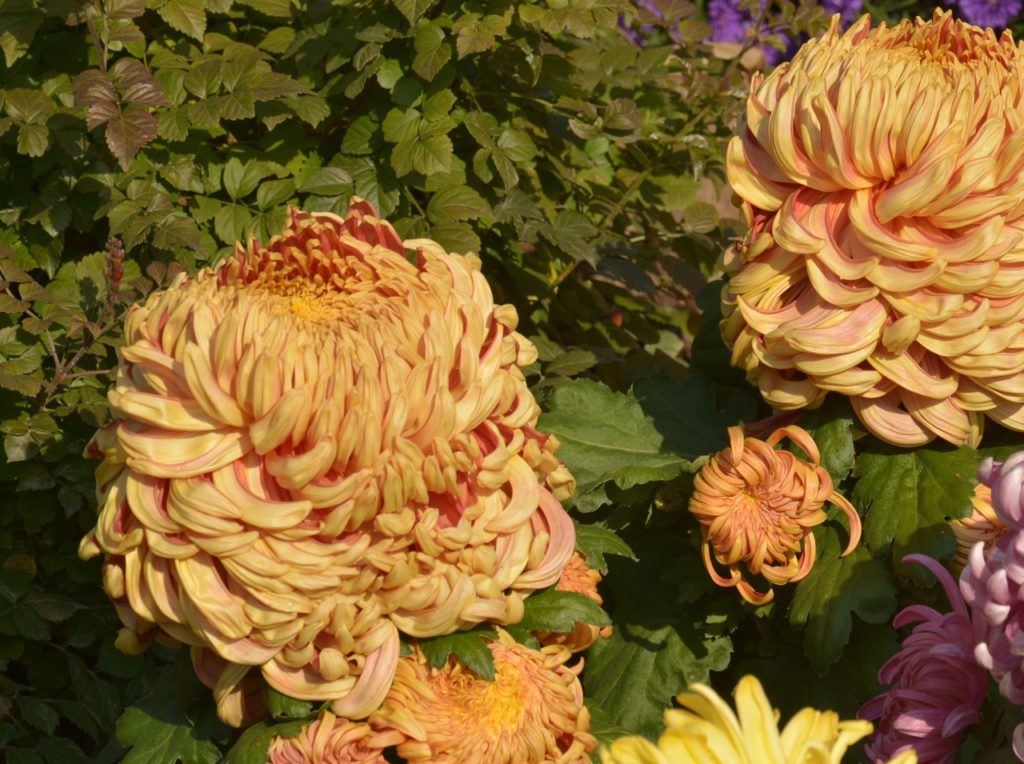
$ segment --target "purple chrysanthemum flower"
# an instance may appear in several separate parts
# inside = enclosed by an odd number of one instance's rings
[[[974,636],[969,612],[950,573],[931,557],[913,554],[904,557],[903,562],[916,562],[926,567],[937,577],[952,605],[952,612],[944,614],[924,605],[912,605],[902,610],[892,622],[895,629],[916,622],[913,632],[903,641],[901,650],[886,663],[879,672],[879,682],[890,685],[890,690],[866,703],[857,714],[859,718],[877,720],[876,731],[864,749],[872,761],[884,761],[909,748],[914,749],[921,764],[947,764],[955,758],[958,746],[965,730],[980,719],[979,710],[985,698],[988,682],[988,674],[974,659]]]
[[[968,22],[983,27],[1002,28],[1007,26],[1011,20],[1024,10],[1024,0],[958,0],[958,6],[960,13]]]

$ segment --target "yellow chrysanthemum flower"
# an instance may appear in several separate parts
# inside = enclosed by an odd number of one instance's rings
[[[741,679],[735,690],[736,713],[712,688],[696,683],[676,699],[683,708],[666,710],[664,717],[666,729],[656,745],[641,737],[622,737],[600,751],[601,764],[839,764],[848,748],[872,732],[872,723],[859,720],[840,721],[836,712],[803,708],[779,732],[778,714],[772,707],[757,677],[749,675]],[[889,764],[916,764],[916,756],[910,751],[893,759]]]
[[[356,199],[345,216],[290,210],[286,230],[265,245],[238,246],[235,256],[191,279],[183,275],[128,314],[117,382],[109,395],[115,421],[96,435],[89,452],[104,459],[97,471],[100,517],[79,548],[83,558],[104,554],[103,584],[135,638],[121,637],[120,644],[135,651],[156,635],[215,653],[228,667],[209,673],[225,719],[237,723],[245,714],[237,685],[254,665],[278,691],[304,700],[331,700],[333,712],[348,719],[366,716],[383,701],[398,662],[399,631],[416,637],[437,636],[485,621],[512,623],[522,618],[524,596],[556,582],[574,547],[574,526],[557,500],[573,491],[573,479],[554,455],[558,443],[534,429],[540,412],[519,367],[535,359],[533,344],[517,332],[515,308],[495,303],[476,259],[448,253],[432,240],[403,241],[366,201]]]
[[[862,423],[880,438],[896,445],[915,446],[937,437],[956,444],[978,444],[986,417],[1012,429],[1024,431],[1024,48],[1006,31],[1000,37],[937,10],[933,18],[873,28],[867,15],[842,35],[836,17],[830,30],[765,77],[755,76],[741,133],[729,145],[726,170],[751,226],[747,239],[734,253],[735,272],[723,293],[723,335],[732,348],[732,362],[746,370],[771,406],[787,410],[818,406],[829,391],[848,396]]]

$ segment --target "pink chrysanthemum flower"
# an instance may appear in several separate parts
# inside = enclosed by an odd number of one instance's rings
[[[590,721],[577,675],[582,668],[582,661],[572,668],[565,665],[572,653],[564,646],[554,645],[533,650],[515,642],[505,631],[498,629],[498,638],[488,644],[495,661],[496,676],[492,682],[478,677],[453,657],[440,670],[430,667],[421,652],[400,661],[395,681],[381,709],[370,717],[370,723],[384,735],[390,733],[398,744],[397,753],[408,762],[427,764],[539,764],[544,761],[561,764],[586,764],[597,742],[589,733]]]
[[[236,256],[190,279],[183,275],[128,314],[117,383],[109,395],[115,421],[97,434],[88,452],[105,459],[96,472],[101,516],[79,549],[84,558],[105,555],[103,582],[125,625],[143,635],[155,628],[171,639],[213,652],[235,668],[220,674],[218,686],[255,665],[274,688],[295,698],[332,701],[333,712],[350,719],[366,716],[382,702],[398,662],[399,631],[418,637],[441,635],[485,621],[512,623],[522,618],[524,595],[556,583],[574,547],[573,524],[557,500],[573,491],[573,478],[554,455],[558,442],[534,429],[540,412],[519,368],[537,356],[531,343],[518,332],[515,308],[496,304],[475,259],[447,253],[432,240],[403,241],[367,202],[355,199],[346,216],[290,210],[286,230],[267,244],[238,245]],[[238,697],[225,685],[222,697]]]
[[[839,506],[850,522],[850,539],[844,555],[853,550],[860,540],[861,526],[859,515],[847,499],[834,490],[831,477],[820,464],[820,453],[810,434],[796,425],[776,429],[765,441],[745,436],[741,427],[729,427],[730,446],[712,457],[702,468],[696,479],[689,509],[702,525],[704,563],[713,581],[720,586],[736,586],[744,599],[754,604],[763,604],[772,600],[774,591],[758,592],[745,577],[744,568],[749,574],[761,575],[771,583],[780,585],[801,580],[809,573],[817,554],[812,528],[828,519],[823,507],[827,501]],[[808,462],[789,452],[775,448],[786,437],[801,448],[812,461]],[[724,578],[716,569],[712,556],[717,563],[728,568],[729,576]]]
[[[587,566],[584,556],[575,551],[563,570],[556,590],[582,594],[592,599],[599,605],[603,605],[603,599],[598,591],[598,586],[602,579],[600,572]],[[610,625],[602,627],[592,624],[577,622],[573,631],[568,633],[540,633],[536,635],[541,644],[561,644],[575,652],[586,650],[600,638],[609,638],[614,628]]]
[[[743,368],[770,404],[785,411],[818,406],[829,391],[848,396],[862,423],[881,439],[900,446],[917,446],[937,437],[956,444],[978,444],[986,417],[1010,428],[1024,431],[1024,116],[1024,50],[1007,31],[1000,36],[937,11],[933,18],[872,27],[867,15],[842,34],[836,19],[824,37],[806,43],[791,61],[754,80],[742,130],[729,146],[726,171],[751,227],[747,239],[736,251],[736,271],[723,293],[723,333],[732,350],[734,364]]]
[[[985,698],[988,684],[988,674],[974,660],[974,638],[970,615],[950,573],[936,561],[924,555],[912,554],[904,557],[903,562],[916,562],[928,568],[938,578],[953,608],[952,612],[944,614],[924,605],[912,605],[902,610],[893,621],[894,629],[917,623],[910,635],[903,642],[901,650],[884,665],[879,673],[879,681],[890,686],[889,691],[871,700],[860,709],[858,717],[877,721],[875,734],[866,746],[866,752],[876,761],[885,760],[909,749],[914,749],[921,764],[948,764],[952,762],[965,730],[980,719],[979,710]]]

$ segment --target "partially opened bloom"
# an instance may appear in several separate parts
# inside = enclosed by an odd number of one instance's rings
[[[587,566],[585,559],[580,553],[574,552],[561,574],[556,590],[582,594],[592,599],[599,605],[603,605],[603,599],[598,591],[598,585],[602,579],[600,572]],[[614,628],[610,625],[602,626],[577,622],[573,631],[568,633],[546,632],[535,635],[542,644],[557,644],[564,645],[572,651],[577,652],[587,649],[600,638],[609,638]]]
[[[967,607],[948,571],[932,558],[914,554],[902,559],[923,564],[937,576],[953,608],[951,613],[942,613],[923,605],[912,605],[902,610],[893,621],[894,629],[915,623],[913,631],[903,642],[901,650],[886,663],[879,672],[879,681],[890,686],[889,691],[871,700],[860,709],[858,716],[877,721],[877,730],[864,750],[875,760],[882,760],[910,749],[914,750],[922,764],[946,764],[953,761],[966,729],[980,720],[979,709],[984,701],[988,685],[988,673],[974,660],[974,635]]]
[[[823,38],[807,42],[794,58],[765,77],[755,75],[742,133],[729,144],[726,172],[748,218],[750,232],[736,252],[735,271],[724,292],[723,334],[732,348],[733,363],[745,369],[770,405],[787,410],[818,406],[829,391],[848,396],[862,423],[877,436],[895,445],[914,446],[938,437],[956,444],[978,444],[986,416],[1015,430],[1024,430],[1024,123],[1024,51],[1007,32],[1000,37],[937,10],[934,18],[872,28],[867,15],[841,35],[836,20]]]
[[[956,575],[966,566],[971,549],[979,542],[983,543],[985,550],[989,549],[1002,535],[1006,533],[1007,529],[994,510],[991,501],[991,489],[983,483],[977,483],[971,500],[972,512],[969,517],[950,520],[950,526],[953,531],[957,550],[951,565]]]
[[[365,716],[382,702],[398,662],[398,630],[414,636],[440,635],[487,620],[510,623],[521,619],[524,595],[555,583],[574,546],[574,527],[557,500],[574,490],[572,478],[554,455],[558,442],[535,430],[539,410],[518,367],[535,359],[533,344],[517,333],[515,308],[495,304],[476,260],[445,252],[431,240],[404,241],[365,201],[354,200],[346,217],[290,210],[286,230],[264,246],[254,241],[221,264],[190,279],[183,275],[128,314],[117,384],[109,395],[115,422],[98,433],[89,450],[105,459],[97,471],[101,517],[80,547],[83,557],[105,554],[104,583],[126,626],[142,634],[155,627],[174,640],[217,653],[240,677],[247,666],[258,666],[271,686],[295,698],[333,701],[333,713],[349,718]]]
[[[835,712],[805,708],[796,713],[779,732],[777,715],[756,676],[748,675],[741,679],[735,690],[736,712],[711,688],[702,684],[691,684],[688,691],[676,697],[681,708],[664,711],[665,730],[656,745],[641,737],[622,737],[600,751],[601,764],[794,764],[808,762],[839,764],[849,747],[872,732],[872,724],[858,720],[841,720]],[[908,757],[901,764],[914,764]]]
[[[359,723],[336,717],[330,711],[325,713],[305,727],[296,737],[274,737],[268,752],[267,764],[387,764],[379,737],[367,723]]]
[[[554,645],[533,650],[515,642],[505,631],[498,629],[498,638],[488,644],[494,658],[496,674],[492,681],[478,677],[453,657],[440,669],[431,668],[421,652],[400,661],[395,681],[380,711],[371,716],[370,723],[383,734],[393,734],[398,754],[409,762],[425,762],[435,764],[538,764],[543,761],[570,764],[589,762],[588,752],[596,749],[596,741],[589,733],[590,719],[577,676],[583,663],[571,668],[565,665],[572,655],[566,647]]]
[[[844,555],[852,551],[859,541],[861,526],[859,515],[847,499],[834,490],[831,477],[820,464],[820,453],[811,436],[800,427],[792,425],[776,429],[765,441],[745,436],[741,427],[729,427],[730,446],[712,457],[702,468],[695,481],[689,508],[702,525],[704,562],[712,580],[720,586],[736,586],[748,603],[763,604],[774,598],[772,590],[763,593],[755,590],[743,572],[762,576],[774,585],[800,581],[810,570],[817,554],[812,528],[828,519],[823,507],[827,501],[839,507],[849,519],[850,539]],[[787,437],[808,455],[810,462],[774,447]],[[712,559],[728,568],[728,578],[718,572]]]

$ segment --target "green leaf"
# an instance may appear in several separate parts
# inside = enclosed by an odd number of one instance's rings
[[[637,614],[621,619],[616,616],[614,630],[610,638],[600,640],[589,650],[583,680],[586,697],[594,699],[606,713],[606,723],[654,738],[663,730],[662,718],[664,710],[672,705],[672,698],[693,682],[707,682],[710,670],[720,670],[727,665],[732,643],[726,637],[706,638],[692,625],[652,614],[648,617]]]
[[[852,502],[864,517],[863,540],[877,557],[892,544],[894,558],[899,559],[911,552],[923,553],[940,560],[952,557],[956,545],[947,519],[970,515],[975,473],[981,459],[975,450],[965,447],[957,449],[943,445],[928,445],[908,451],[877,443],[864,449],[857,455],[854,474],[859,478],[852,492]],[[915,570],[910,574],[916,581],[925,581],[923,575]]]
[[[695,374],[682,381],[673,380],[662,376],[644,379],[636,383],[634,393],[642,409],[653,421],[656,429],[665,438],[665,447],[690,462],[697,462],[703,456],[717,452],[727,445],[727,429],[718,409],[716,398],[717,391],[714,382],[704,374]]]
[[[121,761],[126,764],[215,764],[221,760],[220,750],[207,734],[201,733],[185,715],[179,706],[175,691],[154,693],[139,703],[126,709],[116,723],[116,738],[121,745],[132,749]]]
[[[235,0],[238,2],[268,16],[280,18],[290,18],[292,14],[292,0]]]
[[[440,70],[451,58],[451,46],[446,40],[444,29],[437,22],[429,22],[418,27],[414,38],[414,48],[416,53],[412,63],[413,71],[426,81],[431,81]]]
[[[207,20],[204,5],[201,0],[169,0],[158,8],[159,15],[173,28],[202,42],[206,29]]]
[[[216,215],[214,220],[216,233],[223,243],[230,245],[240,241],[244,241],[245,232],[252,219],[252,215],[247,208],[238,204],[230,204],[222,207]]]
[[[53,735],[59,722],[59,715],[48,703],[40,699],[26,695],[20,695],[17,701],[17,706],[23,717],[31,726],[47,735]]]
[[[390,0],[391,4],[402,13],[411,25],[415,23],[421,16],[435,4],[436,0]]]
[[[461,222],[448,222],[434,225],[430,229],[430,237],[436,241],[450,252],[464,254],[471,252],[479,252],[481,243],[479,238],[473,229],[469,224]]]
[[[239,159],[233,157],[225,165],[222,178],[225,190],[232,200],[242,199],[252,193],[260,182],[266,175],[258,161],[250,160],[243,165]]]
[[[299,190],[303,193],[325,196],[336,196],[342,194],[352,186],[352,177],[340,167],[329,166],[317,169],[308,177]]]
[[[579,593],[550,589],[533,595],[525,599],[524,616],[517,626],[532,631],[540,631],[566,633],[573,631],[577,623],[582,623],[603,626],[611,623],[607,613],[591,598]]]
[[[419,133],[419,129],[422,119],[422,114],[418,109],[412,108],[404,110],[395,108],[390,110],[381,124],[384,139],[392,143],[415,140]]]
[[[558,213],[552,223],[541,229],[545,237],[560,249],[576,260],[584,260],[596,266],[599,257],[590,240],[597,234],[597,229],[584,214],[574,211],[567,210]]]
[[[433,223],[469,220],[480,218],[490,217],[492,213],[487,203],[479,193],[470,187],[462,185],[458,185],[445,188],[435,193],[431,198],[427,206],[427,217]]]
[[[411,171],[415,171],[427,176],[437,173],[445,173],[450,172],[453,152],[453,147],[450,139],[445,135],[435,135],[423,140],[409,140],[397,144],[391,154],[391,165],[399,176],[407,174]]]
[[[8,0],[0,13],[0,47],[3,51],[6,65],[9,68],[26,53],[45,17],[41,11],[34,8],[30,0]]]
[[[574,521],[576,533],[576,550],[583,554],[588,567],[596,569],[603,575],[609,573],[605,555],[609,554],[627,557],[633,560],[637,559],[631,547],[614,532],[604,527],[592,524],[583,524]]]
[[[545,375],[550,376],[573,377],[591,368],[598,363],[599,359],[594,352],[577,348],[573,348],[557,356],[548,363],[544,370]]]
[[[481,17],[474,13],[470,13],[463,16],[453,25],[452,32],[457,35],[456,46],[459,60],[474,53],[489,51],[495,43],[498,36],[504,35],[512,19],[512,12],[510,8],[505,14],[501,15],[492,14]]]
[[[309,716],[313,710],[313,703],[293,698],[282,693],[267,685],[264,690],[268,709],[274,718],[296,718]]]
[[[289,179],[263,181],[257,189],[256,200],[257,207],[262,211],[270,210],[281,205],[293,196],[296,190],[294,181]]]
[[[645,414],[640,403],[634,397],[614,392],[599,382],[583,379],[577,379],[555,386],[547,402],[547,411],[541,415],[538,427],[543,431],[554,434],[562,444],[559,454],[577,479],[578,492],[581,497],[611,480],[622,489],[654,481],[664,481],[675,477],[687,463],[687,459],[672,451],[651,417]]]
[[[839,660],[850,637],[853,612],[868,623],[883,623],[891,617],[896,607],[895,588],[885,564],[872,558],[870,552],[862,545],[845,557],[839,557],[846,544],[846,534],[841,541],[837,528],[831,524],[816,527],[814,533],[817,545],[817,559],[809,574],[797,585],[789,615],[791,625],[805,627],[805,651],[813,667],[821,674]]]
[[[854,420],[847,398],[836,396],[829,396],[824,405],[818,409],[811,411],[803,411],[799,424],[810,433],[820,451],[822,465],[828,472],[837,486],[847,477],[854,467],[855,455],[853,436]]]
[[[375,146],[380,140],[380,124],[368,115],[362,115],[353,121],[347,130],[342,141],[341,149],[344,153],[354,155],[365,155],[372,154]]]
[[[496,631],[485,629],[477,629],[419,641],[419,645],[430,665],[435,668],[442,668],[452,653],[458,658],[471,670],[483,679],[493,681],[496,675],[493,656],[488,645],[488,641],[497,637]]]
[[[249,727],[238,739],[224,757],[223,764],[265,764],[268,760],[268,750],[272,741],[276,737],[288,738],[297,736],[308,724],[308,720],[287,722],[280,724],[273,724],[263,721]]]

